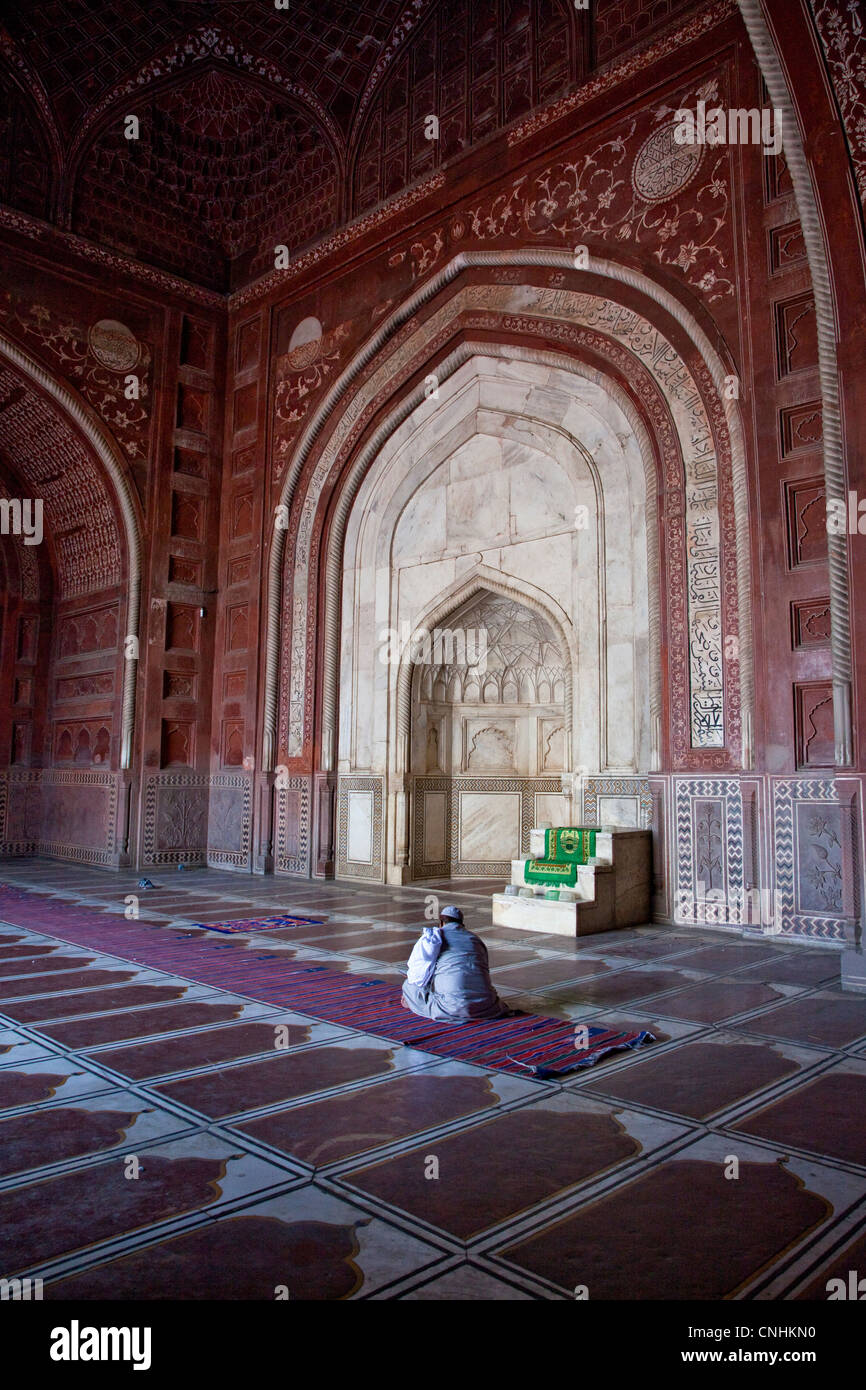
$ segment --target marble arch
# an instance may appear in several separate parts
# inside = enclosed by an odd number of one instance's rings
[[[564,662],[565,774],[561,780],[561,791],[569,800],[572,792],[570,755],[575,656],[575,636],[572,623],[554,599],[527,581],[478,565],[467,577],[453,585],[419,617],[418,626],[431,631],[467,616],[472,620],[474,599],[505,598],[543,621],[555,637]],[[413,790],[410,747],[413,689],[418,684],[419,668],[405,651],[396,674],[396,699],[391,723],[396,736],[388,742],[391,761],[387,783],[389,813],[385,823],[386,877],[399,882],[407,874],[424,877],[423,867],[418,873],[418,843],[424,839],[424,797]],[[483,780],[468,784],[483,792],[485,784]],[[448,778],[455,787],[460,779]],[[531,779],[524,779],[527,787],[533,786]],[[414,837],[409,831],[414,822]]]
[[[320,498],[327,484],[335,479],[364,426],[390,394],[419,370],[425,344],[428,355],[447,337],[447,324],[461,311],[493,306],[507,313],[515,331],[525,331],[529,314],[536,322],[595,325],[615,339],[637,368],[645,363],[665,397],[683,458],[693,457],[698,436],[712,457],[711,470],[715,478],[717,438],[729,449],[731,475],[731,544],[725,545],[726,582],[732,595],[740,659],[726,677],[737,681],[742,713],[742,761],[747,767],[751,759],[752,665],[744,440],[737,406],[723,395],[725,365],[692,316],[668,292],[635,271],[607,262],[594,263],[593,270],[612,283],[604,285],[614,295],[616,281],[642,291],[652,302],[670,314],[692,339],[702,375],[700,388],[674,348],[648,318],[612,299],[560,289],[546,291],[516,283],[513,270],[510,283],[464,287],[418,329],[411,323],[389,354],[383,350],[412,316],[463,271],[476,266],[499,267],[515,265],[572,268],[567,253],[535,250],[513,253],[461,253],[380,327],[336,382],[306,428],[282,487],[281,507],[290,511],[295,542],[291,610],[283,614],[284,626],[293,632],[290,647],[283,647],[282,681],[279,677],[279,634],[285,531],[276,526],[270,559],[263,764],[272,768],[278,734],[277,707],[280,688],[280,733],[291,757],[300,757],[309,729],[310,710],[305,673],[309,595],[307,578]],[[363,446],[367,464],[391,433],[423,399],[424,386],[417,386]],[[312,456],[328,421],[352,392],[314,466]],[[459,352],[436,367],[440,381],[460,364]],[[336,621],[326,622],[325,651],[334,650]],[[351,504],[340,498],[340,511]]]
[[[49,398],[76,432],[83,436],[101,466],[100,473],[120,518],[125,545],[126,582],[128,588],[124,636],[134,638],[135,642],[124,645],[120,769],[130,769],[135,723],[136,684],[138,657],[136,648],[139,631],[142,566],[140,526],[122,454],[99,422],[73,392],[51,374],[34,358],[5,335],[0,334],[0,366],[8,365]]]
[[[579,635],[567,614],[570,577],[562,576],[566,591],[555,622],[574,667],[579,646],[582,652],[581,671],[594,670],[593,688],[577,689],[583,710],[596,710],[594,729],[586,713],[580,723],[581,749],[569,747],[569,760],[636,771],[639,760],[636,750],[612,760],[606,719],[608,651],[600,633],[625,636],[622,608],[611,601],[605,580],[606,572],[640,574],[640,593],[628,592],[626,609],[633,604],[642,610],[642,666],[647,654],[646,629],[659,630],[658,557],[655,466],[642,421],[616,384],[561,355],[496,344],[464,344],[465,362],[441,382],[439,400],[422,403],[395,430],[367,469],[363,453],[355,462],[343,496],[352,506],[344,523],[332,525],[328,540],[325,598],[326,633],[337,627],[341,576],[376,573],[380,590],[387,574],[401,570],[394,551],[398,529],[417,496],[456,454],[482,441],[503,443],[537,465],[556,494],[573,487],[564,523],[537,515],[523,543],[531,546],[540,529],[574,530],[574,507],[581,505],[594,534],[576,533],[584,542],[583,607],[598,610]],[[527,577],[537,573],[537,560],[520,571],[508,566],[507,549],[475,566],[497,582],[486,585],[538,608],[550,620],[551,598]],[[323,731],[326,765],[335,742],[336,646],[328,642],[324,658]],[[377,623],[395,627],[406,620],[428,626],[429,616],[393,604],[377,613]],[[652,725],[662,706],[657,652],[649,661],[649,717]],[[396,683],[397,731],[391,730],[391,749],[398,747],[407,718],[405,671]],[[644,520],[633,537],[631,522],[610,514],[626,497]],[[341,629],[346,635],[356,626],[348,593],[344,593]],[[565,713],[571,735],[572,680],[568,676]],[[344,654],[341,689],[355,683]],[[436,602],[433,622],[447,615]],[[348,732],[340,735],[342,765]],[[481,551],[498,550],[479,539]],[[449,563],[465,568],[466,561],[456,557]],[[577,569],[577,555],[569,557],[569,568]],[[657,757],[644,748],[644,763]],[[441,600],[448,606],[451,587]]]

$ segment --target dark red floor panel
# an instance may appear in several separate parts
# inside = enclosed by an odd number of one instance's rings
[[[226,1028],[219,1028],[149,1043],[140,1043],[124,1048],[104,1050],[94,1054],[102,1064],[134,1079],[141,1079],[169,1072],[210,1065],[256,1053],[275,1050],[275,1024],[253,1022]],[[286,1026],[286,1046],[302,1045],[310,1040],[310,1026],[291,1024]]]
[[[721,1164],[695,1160],[672,1161],[567,1218],[500,1252],[505,1259],[568,1292],[585,1286],[590,1300],[722,1299],[734,1294],[743,1283],[812,1230],[829,1214],[827,1203],[771,1158],[766,1164],[740,1163],[738,1181],[725,1181]]]
[[[387,1048],[339,1047],[323,1047],[268,1059],[159,1085],[155,1089],[162,1094],[211,1118],[248,1110],[315,1091],[382,1074],[390,1070],[393,1064],[393,1052]]]

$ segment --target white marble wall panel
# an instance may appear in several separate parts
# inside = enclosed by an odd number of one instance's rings
[[[373,793],[366,791],[351,791],[347,792],[348,810],[348,838],[346,856],[348,860],[360,863],[372,863],[373,855]]]
[[[424,863],[432,863],[445,860],[448,855],[446,835],[448,793],[444,791],[428,791],[422,793],[424,799],[423,818],[424,832],[423,847]]]
[[[436,486],[428,483],[418,491],[408,504],[393,542],[392,557],[395,566],[402,567],[436,553],[444,553],[449,547],[446,534],[447,522],[447,489],[443,486]]]
[[[476,862],[495,862],[518,857],[520,850],[520,821],[521,799],[519,793],[487,793],[461,792],[459,797],[460,817],[459,853],[461,861]]]
[[[463,769],[470,774],[482,775],[486,773],[509,773],[516,769],[518,758],[517,738],[518,732],[516,719],[500,717],[463,719],[464,754]]]
[[[598,823],[602,825],[616,825],[632,828],[640,828],[640,809],[638,797],[622,796],[598,795]]]
[[[484,545],[509,544],[509,478],[501,469],[501,458],[494,455],[491,459],[491,467],[487,474],[449,483],[446,492],[446,546],[448,550],[463,550]]]
[[[570,825],[570,801],[565,796],[546,793],[537,793],[535,797],[535,825],[546,828]]]

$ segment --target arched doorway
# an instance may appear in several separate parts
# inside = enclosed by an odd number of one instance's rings
[[[570,765],[571,684],[570,655],[549,619],[519,600],[483,588],[465,604],[416,643],[410,695],[410,774],[412,826],[409,838],[410,874],[413,879],[506,873],[508,864],[524,849],[523,820],[563,823],[566,807],[558,782]]]
[[[723,395],[725,365],[687,309],[655,282],[611,262],[596,262],[591,276],[573,274],[566,253],[537,250],[459,254],[375,331],[310,420],[286,473],[271,553],[263,714],[263,764],[278,771],[274,798],[276,863],[281,870],[403,882],[410,875],[413,819],[408,710],[397,676],[378,660],[379,632],[451,613],[468,581],[505,584],[519,603],[534,595],[567,629],[574,689],[570,773],[562,774],[560,794],[572,794],[573,817],[644,826],[656,814],[648,774],[750,767],[753,692],[748,535],[742,428],[737,406]],[[438,468],[437,489],[454,455],[451,516],[502,511],[507,464],[456,456],[473,436],[472,449],[524,449],[524,477],[505,516],[408,567],[392,544],[400,516]],[[413,527],[432,540],[441,522],[441,502],[427,496],[431,517],[415,516]],[[571,520],[550,514],[532,531],[540,498],[560,507],[568,496]],[[567,548],[572,560],[559,574],[553,571]]]
[[[394,882],[446,875],[496,877],[527,847],[531,825],[570,823],[574,770],[630,775],[646,771],[650,760],[649,606],[645,461],[626,416],[604,385],[543,362],[520,361],[479,349],[439,389],[438,398],[419,405],[384,445],[363,478],[347,519],[343,554],[337,764],[336,866],[339,876],[383,877]]]
[[[5,853],[35,852],[105,866],[126,862],[129,840],[130,780],[134,729],[140,577],[139,526],[124,462],[109,438],[76,395],[13,342],[0,337],[0,465],[12,506],[39,523],[18,543],[20,579],[17,603],[3,605],[2,663],[13,720],[0,743],[0,774],[4,784],[0,820],[0,845]]]

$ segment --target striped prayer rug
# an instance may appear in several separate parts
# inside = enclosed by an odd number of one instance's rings
[[[194,936],[177,929],[114,918],[84,908],[45,902],[23,890],[0,885],[0,920],[157,969],[260,1002],[273,1004],[437,1055],[504,1072],[550,1080],[591,1065],[612,1051],[635,1048],[655,1039],[649,1031],[629,1031],[523,1013],[504,1019],[456,1024],[443,1023],[416,1016],[402,1006],[399,987],[377,978],[344,972],[310,961],[295,961]]]
[[[277,915],[259,918],[240,919],[218,922],[194,922],[193,927],[229,934],[247,933],[316,925],[322,925],[328,920],[324,918],[304,917],[294,915],[284,916]]]

